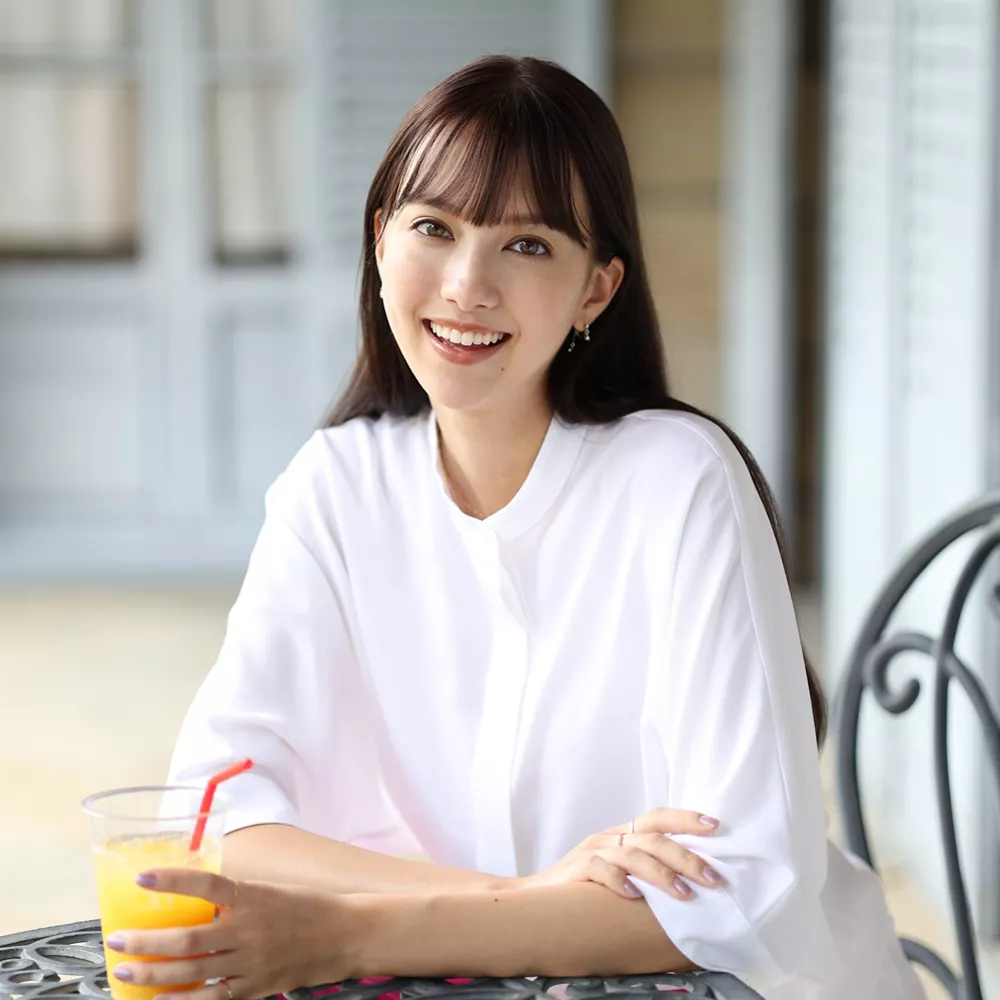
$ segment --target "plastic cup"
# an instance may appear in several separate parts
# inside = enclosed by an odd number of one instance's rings
[[[92,851],[94,859],[102,933],[105,939],[117,931],[186,927],[213,922],[216,916],[215,904],[202,899],[144,889],[135,883],[136,874],[156,868],[192,868],[218,873],[221,867],[225,812],[229,797],[220,792],[216,795],[207,818],[203,839],[197,851],[189,850],[198,817],[204,788],[175,786],[150,786],[106,791],[87,797],[81,805],[90,818]],[[137,986],[118,981],[112,970],[122,962],[162,961],[167,959],[130,956],[104,948],[112,1000],[151,1000],[162,992],[196,989],[205,983],[193,983],[180,986]]]

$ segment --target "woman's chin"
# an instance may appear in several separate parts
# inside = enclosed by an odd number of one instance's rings
[[[487,380],[478,380],[473,377],[460,377],[430,377],[418,378],[436,411],[443,409],[461,412],[480,410],[490,407],[493,394]]]
[[[486,409],[487,401],[483,393],[472,395],[466,392],[459,392],[451,391],[437,392],[428,390],[428,396],[436,413],[445,410],[455,412],[469,413]]]

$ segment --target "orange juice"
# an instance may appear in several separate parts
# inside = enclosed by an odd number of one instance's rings
[[[218,873],[221,865],[221,843],[206,837],[198,852],[189,851],[189,836],[173,833],[152,833],[106,839],[95,845],[94,852],[99,906],[104,939],[117,931],[185,927],[213,922],[216,912],[215,904],[196,898],[144,889],[135,883],[135,875],[156,868],[194,868]],[[105,948],[109,984],[114,1000],[150,1000],[164,992],[197,988],[204,984],[145,986],[122,983],[113,974],[114,967],[123,962],[160,961],[154,958],[134,958]]]

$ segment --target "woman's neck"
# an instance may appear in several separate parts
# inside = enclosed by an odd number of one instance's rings
[[[537,456],[551,421],[551,411],[546,403],[536,406],[525,406],[503,411],[462,411],[435,409],[435,417],[438,425],[441,460],[448,486],[456,504],[468,514],[481,519],[489,516],[506,506],[521,488]]]

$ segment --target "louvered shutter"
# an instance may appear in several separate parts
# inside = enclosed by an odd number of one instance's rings
[[[830,664],[840,665],[873,593],[904,549],[941,517],[994,483],[987,435],[997,398],[990,374],[997,350],[990,315],[994,184],[996,17],[992,0],[837,0],[832,8],[827,320],[829,352],[826,490],[826,587]],[[944,902],[943,884],[928,873],[925,857],[941,853],[936,823],[914,824],[914,817],[928,814],[931,769],[929,704],[900,724],[871,716],[863,761],[877,822],[881,818],[895,857]],[[995,927],[996,862],[980,736],[961,697],[955,697],[952,754],[957,809],[974,902],[986,928]],[[929,578],[901,613],[902,623],[935,630],[962,554],[956,552]],[[995,628],[976,607],[960,633],[960,652],[979,667],[995,662]],[[914,672],[929,678],[926,664],[913,662]]]
[[[137,46],[120,57],[115,73],[137,74],[143,232],[141,267],[23,267],[0,273],[0,420],[11,443],[0,442],[0,582],[78,577],[239,575],[259,525],[264,491],[302,442],[344,380],[357,351],[356,290],[364,196],[377,162],[404,111],[435,81],[478,55],[502,50],[553,58],[602,90],[610,51],[610,0],[283,0],[270,7],[287,22],[287,46],[211,44],[209,0],[148,0],[135,4]],[[257,85],[282,128],[250,135],[258,142],[283,146],[280,157],[246,155],[245,171],[288,173],[259,191],[287,230],[287,258],[251,267],[219,267],[213,259],[212,198],[222,194],[230,208],[246,179],[216,155],[240,144],[210,140],[219,84],[237,84],[238,107],[247,107],[240,86]],[[236,4],[229,5],[230,21],[249,24]],[[243,136],[254,123],[239,117]]]
[[[894,0],[840,0],[831,9],[827,246],[827,361],[828,365],[825,532],[826,606],[830,637],[827,660],[837,667],[844,661],[853,631],[890,561],[891,520],[886,475],[871,474],[868,466],[887,471],[891,465],[889,410],[892,402],[893,248],[894,149],[896,42]]]
[[[601,6],[591,3],[567,4],[558,0],[408,0],[337,0],[330,8],[324,29],[329,50],[328,95],[324,111],[324,162],[330,166],[326,193],[327,229],[336,260],[345,266],[356,267],[363,208],[368,186],[389,140],[405,113],[424,92],[449,73],[476,58],[494,52],[553,59],[586,77],[585,52],[567,42],[578,36],[577,23],[601,18]]]

